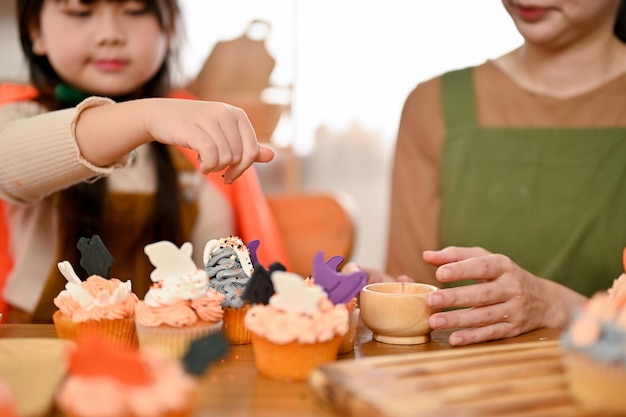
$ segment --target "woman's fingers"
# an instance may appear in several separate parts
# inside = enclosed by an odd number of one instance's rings
[[[472,279],[477,280],[492,280],[513,271],[518,267],[507,257],[499,254],[487,254],[487,255],[476,257],[471,257],[464,259],[443,264],[436,270],[436,278],[441,282],[454,282]]]
[[[519,306],[512,302],[504,302],[480,307],[472,307],[432,314],[429,320],[429,325],[434,329],[462,329],[454,332],[450,337],[450,344],[459,345],[475,343],[517,336],[525,331],[524,328],[523,315],[520,315]]]
[[[506,301],[512,298],[512,293],[507,290],[506,285],[501,285],[501,282],[492,281],[484,283],[463,286],[452,288],[445,288],[427,295],[425,301],[432,309],[449,308],[476,307],[486,306]]]
[[[396,278],[396,281],[401,282],[413,282],[415,281],[408,276],[406,275],[401,275]]]
[[[437,266],[453,262],[456,262],[468,259],[485,256],[491,253],[481,247],[457,247],[452,246],[436,251],[423,251],[423,259],[427,262]]]
[[[361,271],[361,269],[357,263],[353,262],[348,262],[341,268],[341,272],[345,274],[351,274],[356,272]]]
[[[500,303],[487,306],[464,308],[445,312],[441,312],[432,314],[429,320],[431,327],[438,329],[480,327],[485,326],[505,321],[509,322],[514,320],[515,312],[512,312],[509,303]]]
[[[450,335],[449,340],[450,345],[455,346],[460,346],[513,337],[522,333],[520,332],[515,332],[512,328],[511,324],[507,322],[499,322],[486,326],[462,329],[454,332]]]

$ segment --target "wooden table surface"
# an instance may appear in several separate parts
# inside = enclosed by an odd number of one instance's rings
[[[314,396],[307,382],[290,383],[271,380],[257,375],[250,345],[232,346],[227,354],[221,361],[214,364],[199,379],[200,386],[197,410],[193,417],[286,416],[322,416],[335,417],[340,415]],[[366,327],[359,327],[354,352],[342,355],[337,360],[356,359],[375,356],[465,348],[459,347],[452,348],[447,342],[448,332],[439,331],[433,332],[431,342],[420,345],[391,345],[373,341],[371,333]],[[45,337],[56,337],[56,333],[53,325],[35,325],[1,324],[0,329],[0,338]],[[557,340],[561,331],[554,329],[540,329],[514,338],[486,343],[480,345],[505,344],[544,340]]]

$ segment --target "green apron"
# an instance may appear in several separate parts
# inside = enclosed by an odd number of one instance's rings
[[[588,296],[599,290],[608,288],[623,271],[622,252],[626,244],[626,127],[567,128],[526,128],[482,127],[477,124],[471,68],[446,73],[443,77],[443,105],[446,135],[443,147],[441,179],[442,205],[440,228],[442,246],[480,246],[492,252],[505,254],[523,268],[539,276],[559,282]]]

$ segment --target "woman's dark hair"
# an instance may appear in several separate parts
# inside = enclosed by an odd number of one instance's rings
[[[158,184],[150,221],[152,229],[151,237],[155,240],[169,240],[180,246],[183,242],[180,215],[181,192],[176,171],[167,146],[153,141],[150,146],[155,159]],[[64,217],[60,220],[75,244],[80,237],[89,237],[100,232],[103,206],[106,194],[106,177],[92,183],[80,183],[62,191],[60,211]],[[29,29],[39,26],[40,13],[45,0],[17,0],[17,14],[21,46],[28,64],[31,82],[39,91],[39,101],[51,111],[68,107],[55,98],[54,91],[57,85],[62,82],[48,61],[47,56],[38,56],[33,53]],[[177,0],[142,0],[150,11],[154,13],[169,41],[169,54],[156,74],[145,85],[123,97],[111,97],[117,101],[121,101],[138,98],[166,96],[171,88],[171,80],[173,69],[178,63],[179,42],[180,10]],[[87,4],[97,1],[126,1],[124,0],[80,0]]]
[[[614,30],[615,35],[622,41],[626,43],[626,0],[621,0],[618,10],[615,23]]]

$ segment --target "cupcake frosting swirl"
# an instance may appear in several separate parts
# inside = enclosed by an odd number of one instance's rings
[[[248,329],[258,335],[278,344],[284,344],[295,341],[305,344],[330,341],[336,336],[342,336],[348,331],[348,310],[344,304],[335,305],[325,297],[319,300],[318,311],[312,314],[303,312],[297,313],[289,313],[274,305],[254,305],[245,316],[245,324]]]
[[[154,327],[165,324],[174,327],[183,327],[192,325],[200,320],[208,322],[215,323],[221,320],[223,316],[223,310],[221,306],[224,296],[214,290],[207,287],[204,295],[192,300],[180,298],[171,298],[168,303],[154,303],[152,297],[150,297],[151,302],[141,301],[138,302],[136,308],[136,318],[138,323],[145,326]]]
[[[241,296],[252,275],[252,265],[249,252],[242,240],[234,236],[226,238],[210,240],[206,245],[204,253],[205,271],[209,277],[209,286],[225,296],[222,306],[229,308],[242,308],[244,304]]]
[[[146,294],[143,301],[139,301],[136,308],[136,319],[138,323],[145,326],[154,327],[164,324],[174,327],[183,327],[192,325],[200,320],[215,323],[222,319],[223,311],[221,306],[224,296],[209,287],[207,273],[203,270],[196,267],[191,260],[191,244],[185,244],[179,249],[170,242],[163,241],[148,245],[146,249],[151,261],[157,268],[152,272],[151,278],[154,282]]]
[[[120,319],[132,317],[135,313],[135,308],[138,301],[137,297],[132,291],[130,280],[123,282],[115,278],[107,279],[93,274],[87,280],[80,283],[68,282],[65,287],[53,301],[60,311],[75,322],[82,322],[90,320]]]

